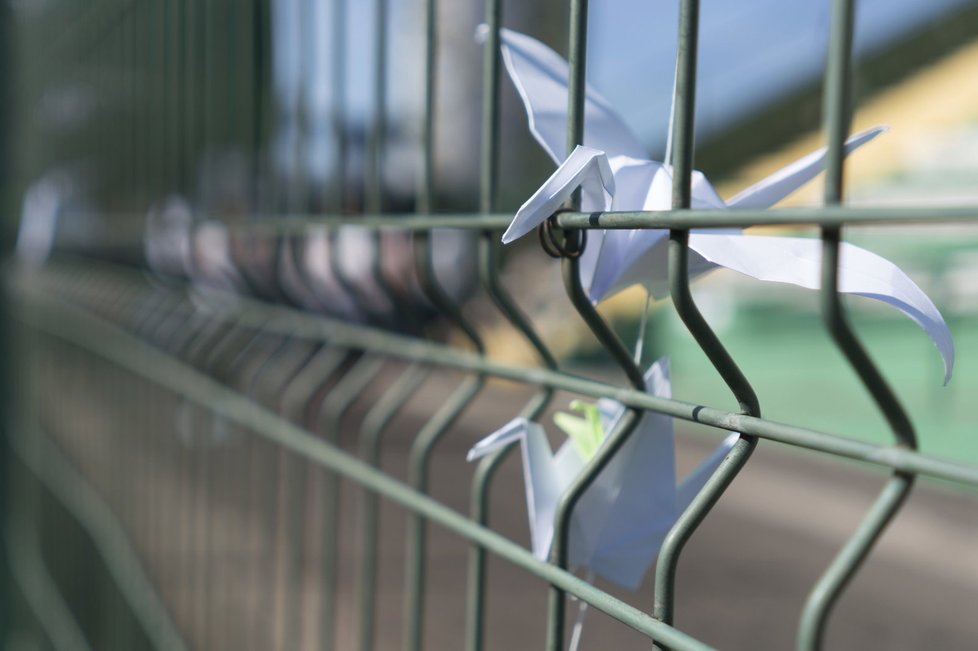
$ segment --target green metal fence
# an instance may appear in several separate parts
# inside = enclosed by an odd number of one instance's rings
[[[664,650],[709,648],[673,625],[683,548],[764,439],[870,464],[887,474],[880,495],[800,607],[797,648],[820,649],[832,608],[921,475],[978,487],[978,469],[919,453],[911,420],[854,333],[837,289],[839,248],[845,225],[974,221],[975,208],[861,209],[843,207],[843,145],[853,108],[850,88],[853,0],[835,0],[824,86],[824,130],[829,149],[824,209],[714,211],[690,209],[699,2],[680,0],[672,211],[582,214],[574,204],[550,219],[569,302],[628,380],[623,386],[566,372],[511,297],[500,277],[499,235],[511,218],[498,210],[501,1],[487,0],[479,212],[439,214],[434,169],[437,3],[427,1],[421,179],[415,214],[385,214],[386,0],[377,1],[375,104],[368,144],[363,214],[342,214],[355,193],[346,174],[351,145],[341,108],[334,107],[337,173],[325,190],[309,179],[277,178],[269,163],[270,94],[267,3],[102,0],[90,3],[57,3],[18,24],[14,123],[16,181],[7,185],[12,197],[56,164],[93,174],[99,206],[92,229],[71,233],[71,220],[93,215],[83,204],[64,207],[51,256],[40,266],[10,265],[6,273],[9,310],[16,322],[17,381],[9,386],[16,407],[8,421],[10,484],[4,542],[17,591],[53,648],[332,648],[340,610],[356,617],[354,644],[362,650],[376,647],[381,499],[406,511],[402,642],[407,650],[425,646],[426,586],[432,554],[428,526],[445,528],[469,544],[464,647],[478,650],[486,644],[487,554],[496,555],[549,584],[546,648],[567,648],[566,602],[572,596],[643,634]],[[690,290],[687,242],[691,227],[816,224],[823,242],[821,301],[825,327],[894,431],[893,445],[882,446],[762,418],[759,398],[698,309]],[[536,390],[519,413],[533,419],[544,412],[556,391],[621,401],[628,414],[559,503],[550,563],[494,530],[488,500],[507,449],[482,460],[472,478],[470,511],[462,514],[431,496],[433,452],[493,378],[509,380]],[[654,604],[627,604],[568,570],[569,522],[577,500],[627,439],[646,409],[741,436],[735,446],[664,540],[654,572]],[[737,412],[648,395],[631,353],[591,304],[577,278],[582,232],[596,228],[669,228],[670,285],[675,310],[741,405]],[[213,148],[232,144],[247,151],[247,206],[221,214],[188,208],[194,220],[221,219],[228,230],[230,260],[244,271],[271,242],[270,269],[279,270],[282,252],[317,234],[328,238],[332,273],[371,317],[361,324],[298,307],[279,286],[243,272],[238,285],[146,272],[140,254],[143,209],[177,191],[191,198],[207,191],[194,166]],[[466,231],[477,241],[477,279],[498,313],[539,354],[539,366],[516,366],[486,357],[478,329],[436,274],[432,241],[434,229]],[[372,279],[402,321],[397,332],[335,261],[341,227],[365,228],[378,248],[394,236],[412,244],[413,274],[426,300],[393,286],[378,254],[373,257]],[[412,435],[403,481],[382,468],[382,453],[405,407],[432,376],[448,371],[461,377]],[[31,114],[53,79],[73,80],[96,116],[59,136]],[[582,141],[587,1],[569,2],[570,147]],[[233,541],[220,521],[228,503],[253,537]],[[355,603],[339,603],[341,563],[352,562]],[[430,334],[432,313],[466,341],[460,348]],[[348,414],[368,389],[377,397],[353,427]],[[340,550],[340,531],[353,527],[359,544],[351,558]],[[341,485],[358,487],[354,514],[343,512]],[[312,608],[300,585],[312,571],[318,597]],[[122,432],[108,423],[107,408],[126,422]],[[305,540],[318,546],[317,563],[309,565]],[[344,75],[340,65],[333,80],[342,103]],[[345,33],[337,27],[331,45],[343,52]],[[330,4],[338,26],[347,3]],[[77,586],[98,586],[98,599]],[[168,555],[175,544],[194,553]],[[183,422],[183,442],[172,431]]]

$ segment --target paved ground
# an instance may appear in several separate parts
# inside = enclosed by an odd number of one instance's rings
[[[183,629],[203,648],[282,649],[284,586],[268,547],[282,512],[266,489],[281,459],[270,447],[250,448],[239,435],[218,446],[179,446],[172,436],[140,456],[136,453],[146,440],[132,433],[171,430],[179,405],[137,383],[110,375],[86,386],[66,379],[65,403],[45,416],[54,426],[69,427],[86,438],[64,437],[65,447],[113,501],[128,504],[126,517]],[[680,566],[677,625],[690,633],[724,649],[791,649],[800,608],[810,586],[848,535],[882,485],[883,473],[762,442],[753,460],[690,543]],[[838,606],[828,637],[829,649],[972,649],[978,646],[978,498],[922,484]],[[464,462],[464,452],[478,437],[508,419],[526,397],[513,387],[494,385],[485,392],[436,451],[431,485],[434,495],[457,510],[466,510],[471,467]],[[544,634],[545,585],[495,558],[490,562],[489,649],[541,648]],[[460,649],[464,626],[466,545],[440,529],[432,528],[425,648]],[[403,513],[386,504],[382,512],[378,648],[399,649],[404,541]],[[457,376],[441,376],[426,383],[388,436],[383,466],[396,476],[403,476],[408,441],[426,413],[457,384]],[[352,525],[356,491],[344,484],[338,614],[340,649],[352,649],[356,620],[352,573],[359,548]],[[313,649],[317,630],[318,475],[313,474],[307,518],[307,557],[297,594],[303,633],[292,646]],[[515,455],[503,467],[492,495],[493,527],[518,541],[528,541],[520,468]],[[604,615],[591,613],[582,648],[648,648],[640,637]],[[213,498],[153,524],[154,514],[173,504],[188,505],[188,479],[216,469],[225,473]],[[690,467],[717,437],[685,432],[679,438],[680,469]],[[141,418],[100,408],[107,398],[136,407],[149,398],[157,408]],[[375,400],[377,387],[362,393],[343,429],[352,433],[366,407]],[[646,609],[652,600],[649,582],[637,594],[614,591],[629,602]],[[179,475],[174,464],[196,458],[195,473]],[[96,406],[81,420],[72,407]],[[256,503],[269,509],[260,520],[253,516]],[[212,547],[206,558],[198,552],[204,541]],[[196,534],[187,534],[186,523],[197,522]],[[197,413],[197,423],[212,424],[205,415]],[[295,465],[285,469],[294,478]]]

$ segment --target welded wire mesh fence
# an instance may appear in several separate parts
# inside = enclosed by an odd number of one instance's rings
[[[55,3],[15,20],[17,120],[6,127],[18,146],[11,193],[51,220],[50,228],[21,228],[20,262],[8,268],[6,314],[16,331],[9,395],[9,480],[5,544],[18,606],[53,648],[374,648],[395,638],[407,649],[448,645],[479,649],[499,634],[486,618],[495,583],[486,563],[491,554],[543,581],[549,600],[524,616],[540,623],[549,649],[566,649],[570,636],[567,605],[573,597],[668,649],[708,648],[675,626],[679,561],[685,546],[764,439],[870,464],[887,475],[878,498],[799,606],[798,648],[820,648],[834,605],[921,475],[978,487],[978,468],[920,454],[905,410],[850,327],[838,290],[840,244],[846,224],[974,221],[975,209],[856,209],[842,207],[843,147],[853,106],[849,91],[854,2],[836,0],[824,83],[827,177],[824,208],[768,211],[690,210],[699,2],[681,0],[673,145],[673,210],[655,212],[582,213],[573,202],[550,220],[543,236],[559,255],[568,302],[627,380],[623,385],[567,372],[517,305],[501,276],[499,235],[512,217],[498,208],[501,1],[486,0],[479,212],[439,214],[435,173],[437,6],[430,0],[422,24],[425,68],[416,212],[384,215],[390,201],[384,178],[388,138],[387,1],[377,1],[373,109],[367,138],[357,141],[342,107],[349,80],[341,62],[332,70],[332,157],[328,176],[289,174],[281,156],[307,160],[317,127],[301,100],[283,108],[273,90],[269,3],[105,0],[91,3]],[[759,397],[701,314],[690,290],[688,238],[691,227],[815,224],[822,238],[821,302],[825,327],[894,430],[892,446],[763,419]],[[623,601],[569,571],[570,517],[578,500],[630,436],[646,410],[740,435],[726,458],[665,537],[654,569],[654,603]],[[500,379],[529,388],[529,400],[509,409],[533,420],[546,412],[556,392],[620,401],[626,414],[558,504],[549,563],[495,530],[488,507],[508,448],[481,459],[461,497],[439,493],[436,453],[499,385]],[[642,370],[580,286],[582,232],[598,229],[668,228],[670,287],[675,311],[741,406],[735,412],[646,394]],[[536,352],[536,367],[497,361],[485,353],[484,332],[462,306],[476,282],[497,318]],[[583,141],[587,2],[569,2],[569,146]],[[432,571],[452,562],[466,566],[459,621],[431,612]],[[344,53],[346,1],[335,0],[328,46]],[[298,126],[284,154],[274,147],[274,121],[285,110]],[[365,160],[363,184],[350,169],[357,147]],[[33,112],[39,105],[65,120],[59,128]],[[303,3],[305,22],[326,14],[317,3]],[[441,529],[465,542],[464,558],[443,538]],[[405,549],[382,567],[382,551],[392,545]],[[389,468],[394,449],[403,467]]]

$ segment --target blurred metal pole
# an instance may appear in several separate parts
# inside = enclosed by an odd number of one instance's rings
[[[7,499],[7,479],[10,475],[10,458],[8,442],[11,400],[9,395],[12,361],[10,355],[13,347],[9,345],[10,305],[7,299],[5,283],[0,283],[0,479],[0,526],[6,527],[8,518]],[[10,3],[0,3],[0,207],[5,215],[14,215],[9,160],[9,132],[11,99],[10,82],[12,49],[10,45]],[[0,642],[9,639],[10,625],[9,619],[12,609],[12,591],[6,561],[0,561]],[[5,269],[9,266],[13,227],[9,216],[6,220],[0,220],[0,263]],[[4,559],[9,558],[8,554],[3,554]]]

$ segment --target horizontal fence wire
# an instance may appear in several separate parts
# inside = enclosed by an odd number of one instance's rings
[[[964,206],[906,207],[831,207],[781,208],[761,210],[743,208],[727,209],[690,209],[653,211],[561,212],[553,216],[553,224],[562,229],[678,229],[768,226],[843,226],[904,227],[908,225],[961,224],[969,225],[978,223],[978,208]],[[439,212],[434,214],[364,214],[354,217],[325,214],[310,215],[283,213],[256,215],[254,220],[246,223],[223,221],[219,213],[209,216],[233,234],[264,236],[306,234],[311,232],[350,229],[405,231],[423,231],[436,229],[483,230],[504,231],[512,221],[513,213],[484,214]],[[109,244],[140,246],[143,241],[143,214],[79,213],[68,211],[63,215],[66,220],[99,219],[112,226],[103,235]],[[57,233],[58,242],[67,246],[87,243],[80,234]],[[207,212],[200,212],[201,222],[208,219]]]
[[[563,371],[503,363],[456,348],[360,325],[355,325],[291,308],[212,290],[205,290],[206,295],[218,298],[210,308],[223,319],[248,327],[259,328],[266,333],[289,334],[301,338],[328,343],[332,346],[366,351],[425,364],[481,373],[502,379],[569,392],[593,398],[607,397],[630,407],[652,411],[726,431],[739,431],[763,438],[892,469],[902,470],[971,486],[978,486],[978,468],[899,447],[867,443],[843,434],[831,433],[732,412],[704,405],[656,396]],[[99,260],[75,261],[66,264],[56,278],[101,278],[132,291],[148,290],[143,274]],[[198,309],[186,295],[175,293],[167,310],[187,317]],[[77,300],[84,296],[80,286],[62,294],[64,300]]]

